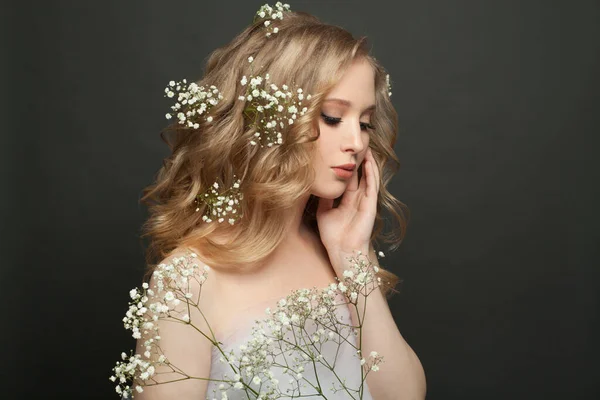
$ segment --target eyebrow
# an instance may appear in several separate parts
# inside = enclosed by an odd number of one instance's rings
[[[351,107],[353,105],[350,101],[342,99],[336,98],[329,98],[324,100],[324,102],[334,102],[339,103],[345,106]],[[364,113],[368,111],[374,111],[376,107],[375,103],[366,108],[363,112]]]

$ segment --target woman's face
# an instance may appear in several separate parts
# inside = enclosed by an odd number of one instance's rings
[[[362,58],[354,61],[340,81],[327,96],[323,104],[319,121],[320,135],[316,142],[316,155],[313,162],[316,174],[311,193],[319,197],[330,199],[334,199],[342,195],[350,181],[353,174],[357,174],[358,169],[362,162],[369,144],[369,137],[372,133],[371,118],[375,105],[375,72],[368,62]],[[349,174],[333,167],[347,164],[356,164]]]

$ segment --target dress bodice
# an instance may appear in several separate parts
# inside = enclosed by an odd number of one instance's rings
[[[339,379],[345,382],[345,386],[351,389],[358,390],[361,382],[361,371],[360,358],[355,350],[356,342],[354,334],[350,333],[342,336],[335,336],[333,340],[323,342],[319,350],[326,365],[319,362],[306,364],[300,380],[292,379],[295,374],[290,371],[285,372],[283,367],[277,366],[271,369],[278,382],[277,386],[282,394],[293,393],[298,397],[298,383],[300,383],[300,393],[303,399],[322,399],[314,387],[310,386],[305,379],[316,386],[317,382],[315,374],[315,369],[321,388],[327,399],[360,399],[357,392],[343,390]],[[255,320],[264,320],[269,317],[264,312],[267,303],[260,303],[246,310],[236,326],[221,337],[217,336],[217,340],[222,343],[221,348],[227,356],[232,352],[236,357],[240,354],[239,346],[245,344],[252,336],[252,327],[256,325]],[[223,355],[217,347],[213,345],[210,379],[221,379],[225,373],[230,380],[235,373],[229,364],[223,360]],[[336,309],[338,320],[350,323],[351,319],[349,307],[339,294]],[[220,382],[209,381],[206,398],[210,400],[215,399],[221,399]],[[238,389],[230,388],[226,391],[228,400],[248,399],[246,392]],[[283,354],[279,354],[273,359],[280,365],[290,365],[286,361],[293,357],[288,351]],[[307,320],[306,329],[310,336],[315,333],[317,326],[313,320]],[[363,389],[363,400],[372,400],[367,384],[365,379]],[[273,332],[263,323],[263,328],[267,333],[269,337]],[[336,393],[331,392],[332,382],[335,382]],[[253,383],[249,385],[257,390],[260,386]],[[293,332],[288,332],[287,338],[293,339]],[[295,349],[294,353],[297,357],[300,351]],[[293,397],[283,396],[284,399]],[[332,367],[333,371],[329,368],[327,364]]]

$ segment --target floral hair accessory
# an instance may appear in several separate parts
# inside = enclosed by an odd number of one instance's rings
[[[271,21],[276,19],[283,20],[283,11],[289,11],[290,7],[289,4],[282,4],[281,2],[277,2],[273,8],[267,4],[263,5],[257,12],[254,21],[258,18],[265,18],[264,25],[267,30],[266,36],[269,37],[273,33],[277,33],[279,29],[278,27],[273,27]]]
[[[287,126],[291,126],[298,117],[306,113],[308,107],[302,107],[303,99],[310,100],[311,94],[305,95],[302,88],[291,89],[287,84],[283,84],[280,89],[277,85],[269,82],[270,77],[268,73],[263,76],[250,74],[249,79],[244,75],[240,82],[242,86],[246,86],[246,95],[239,96],[239,100],[247,102],[244,113],[252,121],[250,125],[256,130],[253,138],[250,142],[251,145],[257,145],[259,141],[268,147],[282,143],[282,130]],[[254,57],[249,57],[248,61],[252,63]]]
[[[208,223],[212,222],[212,218],[215,217],[219,223],[223,222],[226,217],[228,221],[232,226],[241,216],[239,210],[241,200],[243,199],[243,194],[239,190],[241,181],[239,179],[234,182],[233,187],[221,193],[218,190],[220,185],[216,182],[206,191],[202,194],[197,195],[196,200],[196,204],[204,203],[208,206],[202,218],[202,220]],[[196,212],[200,211],[200,207],[196,207]]]
[[[392,94],[391,89],[390,77],[388,73],[386,76],[386,80],[388,92],[388,96],[391,97]]]
[[[177,102],[171,108],[176,115],[180,124],[187,124],[188,127],[196,129],[200,126],[196,120],[197,116],[205,115],[204,120],[209,123],[213,121],[213,117],[207,115],[209,110],[220,101],[223,97],[217,88],[213,85],[206,89],[204,86],[199,86],[193,82],[187,85],[187,80],[185,79],[181,82],[170,81],[168,86],[165,89],[165,96],[171,98],[175,96],[174,90],[178,92]],[[173,115],[167,112],[166,119],[171,119]],[[184,106],[188,106],[187,111],[183,111]]]

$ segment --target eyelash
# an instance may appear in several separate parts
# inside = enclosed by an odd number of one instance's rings
[[[343,121],[341,120],[343,119],[328,116],[321,112],[321,115],[323,119],[326,124],[334,126]],[[374,126],[371,124],[362,122],[360,123],[362,131],[363,130],[374,130]]]

